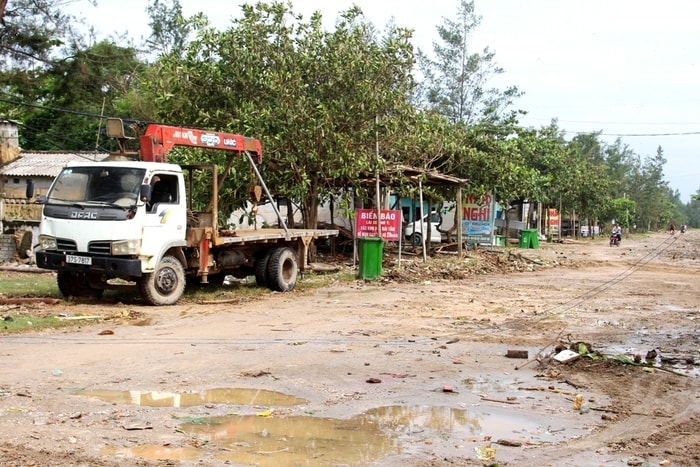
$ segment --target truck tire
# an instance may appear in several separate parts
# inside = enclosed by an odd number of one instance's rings
[[[183,294],[186,283],[184,268],[176,257],[169,255],[165,255],[161,260],[153,273],[144,274],[139,281],[139,287],[142,297],[147,304],[156,306],[169,305],[175,304]]]
[[[268,287],[272,290],[282,292],[290,291],[295,287],[298,271],[298,266],[295,252],[290,248],[277,248],[272,252],[269,258],[267,268],[267,273]]]
[[[262,287],[269,287],[268,272],[268,266],[270,257],[273,250],[267,250],[257,256],[254,267],[254,273],[257,286]]]
[[[67,271],[58,271],[57,276],[57,284],[60,291],[64,297],[88,297],[97,298],[101,297],[103,293],[103,289],[94,288],[90,287],[87,275],[84,273]]]

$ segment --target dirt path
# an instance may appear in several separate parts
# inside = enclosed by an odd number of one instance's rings
[[[443,261],[427,265],[405,261],[399,271],[387,266],[383,281],[334,285],[310,291],[267,295],[260,299],[218,304],[182,303],[174,307],[150,308],[134,303],[27,305],[73,315],[103,315],[109,319],[87,323],[77,330],[0,337],[0,428],[2,465],[419,465],[628,465],[697,465],[700,461],[700,431],[698,389],[700,294],[700,231],[669,237],[663,234],[623,242],[620,248],[610,248],[603,240],[544,245],[538,250],[512,250],[513,256],[484,254],[490,274],[461,275]],[[602,355],[600,359],[582,358],[568,365],[551,360],[556,343],[579,343]],[[505,357],[508,350],[526,351],[533,362]],[[582,396],[583,409],[573,409],[577,394]],[[665,369],[643,366],[647,358]]]

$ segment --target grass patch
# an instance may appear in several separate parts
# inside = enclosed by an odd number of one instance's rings
[[[49,316],[36,316],[22,315],[14,316],[8,315],[3,317],[2,326],[0,329],[0,334],[4,334],[19,333],[31,331],[36,331],[48,329],[54,329],[78,325],[79,323],[72,321],[63,320],[57,317]]]
[[[43,273],[28,273],[4,272],[0,272],[0,296],[11,297],[40,297],[63,298],[57,286],[55,274]]]

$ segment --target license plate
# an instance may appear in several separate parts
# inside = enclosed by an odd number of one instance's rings
[[[66,255],[66,263],[77,264],[86,265],[90,265],[92,264],[91,257],[87,256]]]

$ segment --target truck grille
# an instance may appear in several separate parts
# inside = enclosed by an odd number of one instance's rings
[[[57,238],[56,240],[57,246],[57,250],[62,251],[76,251],[77,247],[75,241],[69,239],[65,239]]]
[[[93,241],[88,244],[88,252],[91,253],[101,255],[109,255],[111,252],[111,246],[109,241]]]

